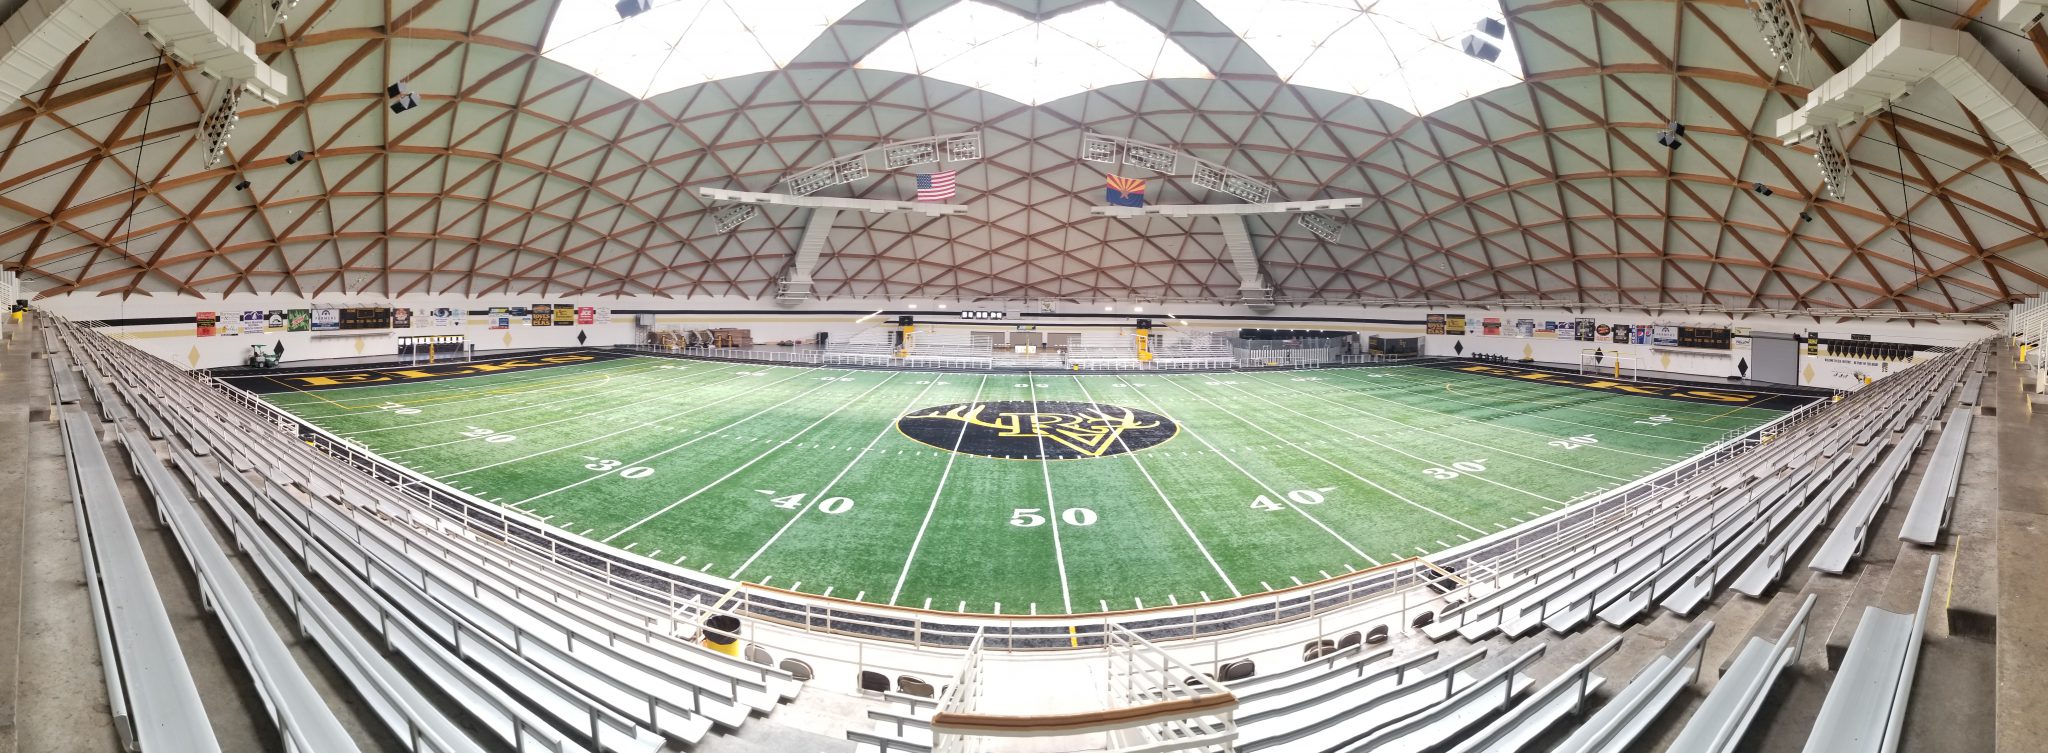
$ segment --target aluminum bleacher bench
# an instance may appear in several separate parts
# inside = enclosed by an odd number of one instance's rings
[[[1803,753],[1889,753],[1898,747],[1912,687],[1927,614],[1937,579],[1941,557],[1931,557],[1917,609],[1912,614],[1901,614],[1867,606],[1845,656],[1814,723]]]
[[[1771,641],[1752,635],[1705,700],[1695,711],[1665,753],[1723,753],[1734,750],[1782,670],[1796,660],[1807,635],[1807,621],[1817,596],[1809,594],[1777,641]]]
[[[1319,693],[1316,697],[1299,701],[1280,711],[1251,722],[1239,721],[1236,750],[1243,753],[1270,750],[1300,753],[1335,751],[1390,724],[1451,697],[1459,683],[1460,673],[1482,660],[1487,650],[1480,648],[1407,678],[1383,677],[1377,672],[1371,678]]]
[[[212,534],[199,511],[158,456],[149,440],[135,428],[127,427],[119,431],[134,470],[156,501],[159,514],[178,540],[213,613],[217,615],[246,664],[288,750],[297,753],[359,751],[318,690],[310,682],[226,552]]]
[[[1963,384],[1960,404],[1974,406],[1979,404],[1981,397],[1981,392],[1985,374],[1980,371],[1974,371]]]
[[[1900,540],[1933,546],[1948,522],[1961,476],[1961,469],[1975,412],[1965,408],[1958,408],[1951,412],[1912,502],[1899,535]]]
[[[61,417],[90,606],[98,635],[111,715],[125,746],[132,750],[202,753],[220,750],[190,672],[99,439],[95,422],[77,407],[63,408]]]
[[[1420,753],[1438,748],[1447,742],[1459,738],[1479,724],[1514,705],[1516,699],[1532,685],[1534,681],[1521,672],[1544,655],[1546,646],[1538,643],[1484,677],[1459,687],[1447,698],[1413,715],[1394,722],[1343,748],[1346,753]]]
[[[287,551],[302,551],[304,545],[288,525],[263,526],[193,455],[173,446],[173,459],[209,505],[235,535],[236,541],[276,592],[284,596],[300,633],[318,645],[367,702],[369,708],[409,750],[460,753],[481,752],[483,747],[469,738],[456,721],[444,714],[375,646],[368,641],[300,571]],[[578,751],[536,718],[520,731],[515,702],[471,691],[448,678],[461,675],[429,657],[413,657],[412,664],[420,676],[433,683],[492,732],[518,750]]]
[[[1842,464],[1834,468],[1832,477],[1821,487],[1817,495],[1784,526],[1731,584],[1734,590],[1752,597],[1760,597],[1783,577],[1795,553],[1820,527],[1835,508],[1854,490],[1861,470],[1883,445],[1873,443],[1861,447]]]
[[[53,382],[54,399],[60,404],[74,404],[80,401],[79,381],[69,359],[63,356],[52,356],[47,362]]]
[[[1510,709],[1483,728],[1463,737],[1448,753],[1513,753],[1531,745],[1550,728],[1568,716],[1582,712],[1595,692],[1604,684],[1604,679],[1591,671],[1616,652],[1623,639],[1617,636],[1536,692],[1528,699]]]
[[[1624,688],[1553,749],[1553,753],[1617,753],[1628,749],[1633,741],[1702,670],[1705,644],[1715,625],[1710,621],[1702,624],[1692,638],[1675,654],[1657,656]]]
[[[1838,574],[1844,572],[1852,560],[1861,553],[1868,534],[1868,528],[1879,510],[1886,506],[1892,497],[1897,480],[1903,473],[1926,434],[1927,424],[1923,421],[1916,421],[1909,427],[1821,545],[1810,564],[1811,568],[1818,571]]]

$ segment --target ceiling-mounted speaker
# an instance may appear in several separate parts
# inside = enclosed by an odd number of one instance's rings
[[[1757,182],[1752,185],[1752,190],[1763,196],[1771,196],[1775,193],[1767,186],[1761,182]]]
[[[411,90],[407,82],[401,80],[387,85],[387,97],[395,98],[411,92]]]
[[[1680,137],[1684,136],[1686,130],[1682,123],[1673,121],[1668,124],[1667,129],[1672,135]]]
[[[1814,218],[1810,212],[1802,210],[1799,214],[1799,216],[1803,222],[1811,222]]]
[[[1481,34],[1496,39],[1505,39],[1506,26],[1502,20],[1490,17],[1481,19],[1476,25],[1476,30]]]
[[[239,191],[245,190],[250,186],[250,182],[246,179],[241,179],[233,185],[234,190]]]
[[[289,165],[294,165],[303,160],[305,156],[305,152],[302,150],[298,150],[286,157],[285,162]]]
[[[1501,53],[1501,49],[1491,42],[1477,36],[1466,36],[1462,43],[1463,52],[1471,57],[1491,63],[1497,61]]]
[[[391,101],[390,108],[393,113],[402,113],[415,108],[420,104],[416,94],[411,93],[407,93],[400,96],[394,97]]]
[[[1678,133],[1669,130],[1665,131],[1660,131],[1657,140],[1659,145],[1675,151],[1683,146],[1683,142]]]
[[[627,19],[645,12],[651,9],[651,0],[618,0],[615,6],[621,19]]]

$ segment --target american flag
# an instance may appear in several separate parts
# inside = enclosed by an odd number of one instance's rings
[[[929,174],[918,174],[916,178],[916,201],[942,201],[954,198],[956,171],[942,171]]]

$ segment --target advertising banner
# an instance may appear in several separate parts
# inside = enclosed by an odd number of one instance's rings
[[[264,333],[268,315],[263,311],[244,311],[241,317],[241,325],[243,334],[252,335],[259,335]]]
[[[553,326],[573,326],[576,322],[576,313],[572,304],[556,304],[553,313]]]
[[[488,315],[489,323],[489,329],[498,330],[509,329],[511,318],[510,310],[504,307],[491,307]]]
[[[1515,336],[1519,338],[1532,338],[1536,331],[1536,322],[1531,319],[1517,319],[1515,326]]]
[[[217,334],[221,336],[237,336],[241,333],[240,321],[241,313],[236,311],[219,312],[219,320],[217,330]]]
[[[536,327],[553,326],[553,307],[549,304],[535,304],[529,307],[530,315],[530,325]]]
[[[286,332],[305,332],[311,329],[310,311],[306,309],[293,309],[286,312]]]
[[[1589,318],[1577,318],[1575,328],[1576,338],[1580,341],[1595,341],[1597,336],[1603,332],[1596,331],[1595,319]]]
[[[1502,333],[1502,323],[1500,318],[1494,317],[1487,317],[1482,320],[1482,325],[1481,334],[1485,336],[1500,336]]]
[[[218,321],[216,312],[197,312],[195,315],[196,337],[212,337],[216,335]]]
[[[611,310],[606,307],[601,307],[596,309],[596,324],[601,325],[607,325],[611,323]]]
[[[331,308],[315,308],[311,310],[312,331],[318,332],[325,331],[337,331],[341,330],[339,309]]]
[[[1466,334],[1466,320],[1465,315],[1461,314],[1446,314],[1445,334],[1462,336]]]
[[[396,329],[407,329],[412,328],[413,324],[412,310],[409,308],[394,308],[392,315],[392,327]]]
[[[579,325],[591,325],[595,323],[595,307],[577,307],[575,310],[575,323]]]
[[[1426,334],[1435,335],[1441,335],[1446,334],[1446,317],[1442,314],[1429,314],[1426,318]]]

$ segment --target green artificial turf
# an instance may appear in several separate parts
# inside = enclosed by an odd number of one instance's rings
[[[1193,603],[1286,588],[1457,546],[1653,473],[1728,435],[1768,422],[1780,411],[1675,401],[1413,366],[1244,373],[1026,376],[801,368],[631,357],[445,380],[264,395],[266,399],[331,432],[479,499],[517,508],[562,530],[714,576],[874,603],[977,613],[1080,613]],[[1134,451],[1049,461],[961,453],[904,435],[897,418],[928,408],[999,401],[1062,401],[1151,412],[1178,425],[1164,442]],[[994,444],[1029,454],[1045,438],[1035,435]]]

